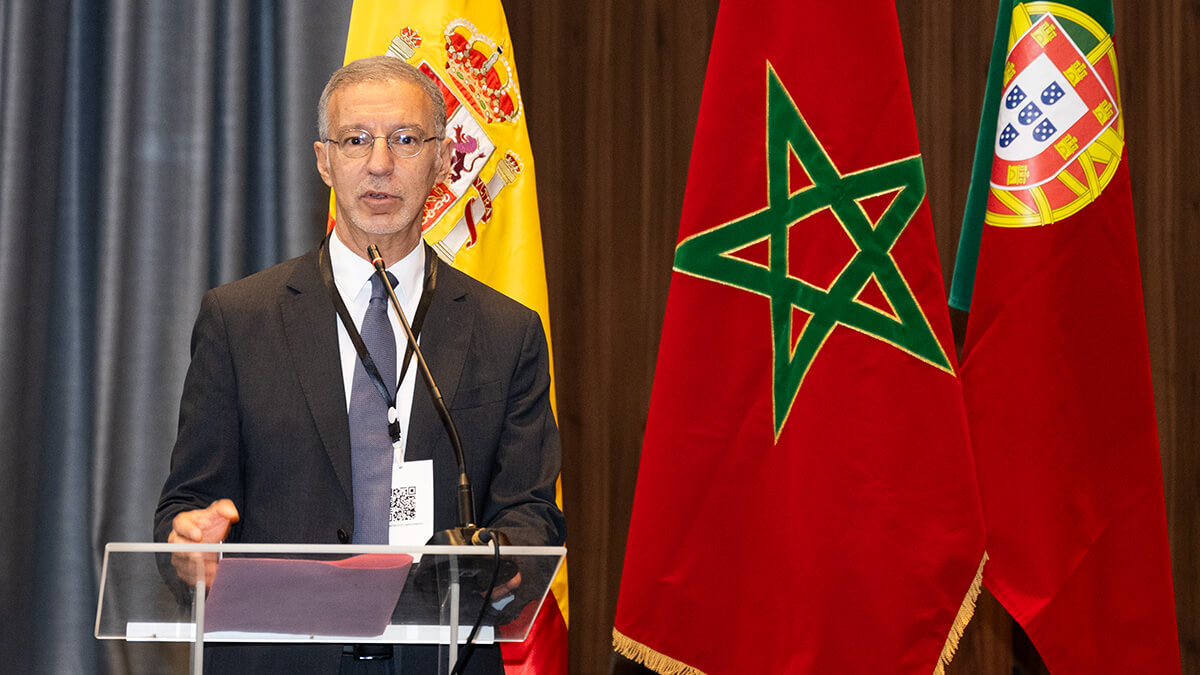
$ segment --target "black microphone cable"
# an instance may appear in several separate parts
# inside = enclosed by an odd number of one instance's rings
[[[465,643],[459,659],[450,675],[460,675],[464,670],[476,646],[475,641],[497,583],[500,566],[500,546],[496,538],[492,536],[491,532],[485,529],[480,531],[478,537],[482,541],[491,543],[494,551],[494,563],[491,578],[475,621]],[[456,636],[451,636],[452,641]]]

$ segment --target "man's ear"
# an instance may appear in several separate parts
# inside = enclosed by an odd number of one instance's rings
[[[448,177],[451,171],[451,163],[453,156],[454,140],[448,137],[442,140],[438,146],[439,152],[439,164],[436,182],[444,182]]]
[[[330,173],[328,144],[320,141],[315,141],[313,146],[316,158],[316,164],[318,172],[321,176],[324,183],[328,186],[332,187],[332,179]]]

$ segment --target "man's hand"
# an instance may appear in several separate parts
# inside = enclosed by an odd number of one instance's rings
[[[177,514],[173,520],[173,528],[168,537],[168,543],[217,543],[223,541],[231,526],[239,520],[239,515],[235,505],[230,499],[221,499],[213,502],[208,508],[188,511]]]
[[[521,576],[519,572],[516,575],[506,582],[498,584],[489,597],[489,600],[494,602],[502,599],[514,593],[521,584]]]
[[[180,513],[173,518],[172,529],[168,536],[168,543],[218,543],[224,540],[232,524],[238,522],[239,515],[235,505],[230,499],[220,499],[212,503],[205,509],[196,509]],[[206,585],[210,585],[215,575],[217,562],[217,553],[177,553],[172,555],[172,563],[181,579],[187,584],[195,584],[203,575]]]

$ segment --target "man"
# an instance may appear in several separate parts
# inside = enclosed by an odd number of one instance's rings
[[[205,294],[192,337],[192,357],[181,402],[179,433],[155,518],[155,539],[172,542],[397,543],[396,522],[386,514],[390,484],[384,484],[384,502],[372,502],[368,457],[384,453],[385,473],[394,454],[404,468],[432,459],[433,532],[456,526],[457,467],[449,441],[416,367],[404,368],[405,339],[392,310],[387,310],[397,368],[373,381],[352,335],[380,332],[365,325],[382,288],[367,255],[368,244],[377,245],[407,316],[416,324],[424,314],[419,342],[461,434],[480,525],[504,532],[514,545],[560,545],[565,539],[565,521],[554,500],[554,483],[560,467],[559,437],[549,403],[548,352],[537,314],[442,263],[422,241],[420,229],[426,195],[449,171],[453,145],[445,136],[445,104],[434,82],[405,62],[381,55],[347,64],[331,77],[319,104],[319,139],[314,145],[318,172],[337,195],[335,232],[311,252]],[[206,649],[206,668],[216,672],[368,672],[428,672],[436,667],[436,647],[397,647],[395,658],[368,662],[343,645],[289,646],[215,645]],[[502,672],[498,648],[479,648],[467,672]],[[368,350],[385,371],[388,359]],[[340,296],[346,308],[342,318],[335,302]]]

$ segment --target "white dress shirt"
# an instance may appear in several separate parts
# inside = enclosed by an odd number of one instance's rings
[[[330,238],[329,253],[334,282],[357,329],[361,330],[362,322],[371,297],[371,278],[375,273],[374,265],[352,252],[335,233]],[[423,290],[425,259],[424,245],[418,245],[410,254],[388,268],[398,281],[395,291],[407,319],[411,324]],[[396,408],[401,431],[402,448],[406,448],[414,389],[418,367],[414,355],[396,395]],[[350,402],[354,369],[359,356],[348,333],[336,315],[332,318],[338,325],[339,348],[347,410]],[[400,360],[405,352],[407,340],[389,300],[389,315],[397,345],[397,377],[402,367]]]

